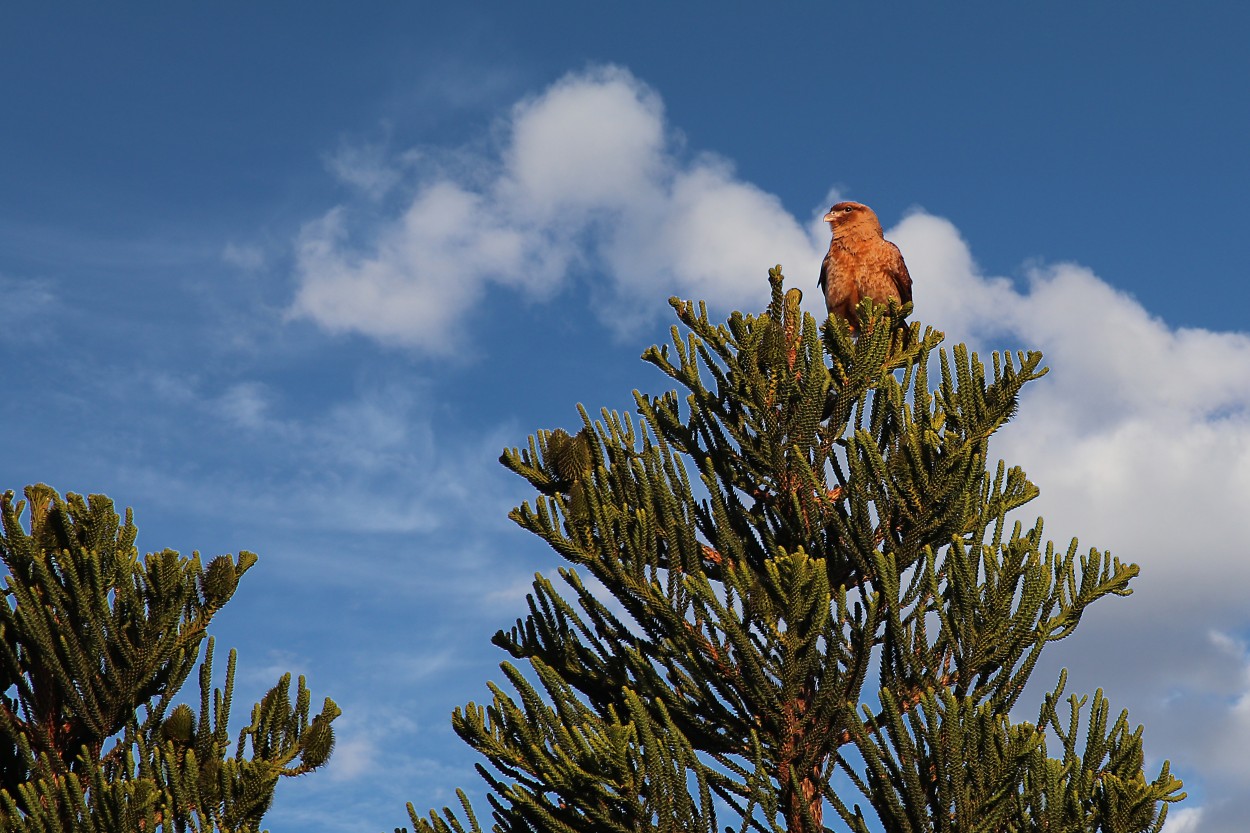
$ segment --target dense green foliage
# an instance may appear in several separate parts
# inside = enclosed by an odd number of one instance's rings
[[[1041,519],[1027,527],[1006,517],[1039,493],[1020,468],[988,464],[987,440],[1015,414],[1020,390],[1044,374],[1039,353],[993,355],[990,370],[962,345],[941,349],[942,333],[905,320],[911,308],[860,306],[864,332],[855,338],[842,320],[819,324],[799,309],[799,290],[784,291],[779,267],[769,274],[773,297],[766,313],[711,324],[703,306],[672,300],[686,335],[674,326],[672,348],[651,348],[643,355],[683,390],[654,397],[635,392],[639,421],[607,410],[576,432],[542,431],[501,459],[541,493],[510,515],[573,565],[560,571],[568,599],[544,576],[535,580],[528,616],[494,642],[529,667],[501,666],[515,695],[491,684],[492,705],[469,704],[452,717],[458,735],[485,756],[495,831],[816,831],[829,828],[856,831],[1157,831],[1168,803],[1183,797],[1166,764],[1152,780],[1144,774],[1141,731],[1111,714],[1103,695],[1064,700],[1062,678],[1028,723],[1010,716],[1043,648],[1073,632],[1087,606],[1107,595],[1126,595],[1138,568],[1097,550],[1058,548],[1044,538]],[[481,829],[462,794],[464,818],[448,809],[421,819],[409,804],[412,825],[426,833]]]
[[[36,833],[132,833],[136,831],[257,831],[280,778],[309,772],[327,762],[334,742],[331,724],[340,711],[330,699],[310,720],[310,696],[301,677],[292,702],[289,673],[253,709],[250,723],[240,731],[232,754],[228,732],[236,657],[231,651],[223,689],[212,688],[213,640],[208,638],[199,670],[199,710],[173,701],[197,663],[210,621],[235,592],[240,578],[257,560],[252,553],[216,557],[203,569],[197,554],[185,559],[169,549],[140,558],[134,545],[137,533],[129,510],[123,523],[105,496],[60,495],[41,484],[26,489],[27,501],[15,501],[11,491],[0,500],[3,524],[0,553],[8,572],[0,608],[0,830]],[[21,521],[29,506],[29,531]]]

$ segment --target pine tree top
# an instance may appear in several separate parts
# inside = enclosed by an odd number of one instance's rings
[[[497,770],[488,777],[498,830],[715,830],[717,812],[737,814],[742,829],[820,831],[828,807],[853,831],[871,829],[846,787],[868,801],[886,830],[1156,829],[1180,787],[1166,768],[1150,783],[1141,772],[1141,734],[1128,731],[1126,715],[1108,729],[1106,700],[1096,695],[1083,752],[1076,736],[1078,700],[1067,724],[1056,715],[1062,679],[1029,724],[1009,718],[1043,648],[1073,632],[1086,606],[1107,595],[1126,595],[1138,568],[1098,551],[1045,541],[1040,518],[1028,526],[1007,517],[1039,493],[1020,468],[988,463],[987,442],[1016,412],[1022,387],[1046,374],[1040,353],[993,353],[988,367],[963,345],[942,349],[943,333],[907,320],[911,305],[861,303],[857,335],[836,316],[821,324],[800,309],[800,290],[784,290],[780,267],[770,271],[771,301],[765,312],[711,323],[704,305],[676,299],[672,344],[642,354],[679,388],[656,396],[635,392],[637,418],[604,409],[595,420],[583,408],[578,431],[540,431],[500,458],[540,493],[510,514],[571,564],[560,572],[572,602],[540,575],[529,598],[529,615],[494,641],[533,672],[504,667],[521,703],[493,685],[494,705],[458,710],[452,724]],[[1063,745],[1062,759],[1046,757],[1047,731]]]

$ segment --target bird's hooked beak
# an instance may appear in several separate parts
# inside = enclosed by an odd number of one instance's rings
[[[835,212],[831,211],[823,216],[823,221],[830,223],[834,222],[835,216]]]

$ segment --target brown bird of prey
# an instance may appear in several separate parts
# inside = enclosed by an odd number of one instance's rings
[[[839,202],[823,218],[832,229],[832,242],[822,264],[819,285],[824,293],[828,312],[847,320],[853,333],[860,328],[855,308],[863,298],[868,297],[876,304],[885,304],[890,297],[904,303],[912,301],[912,281],[899,249],[883,237],[883,229],[876,215],[868,206],[854,202]]]

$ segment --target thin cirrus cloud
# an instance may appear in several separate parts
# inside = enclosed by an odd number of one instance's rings
[[[318,518],[334,528],[377,533],[431,533],[445,526],[445,518],[471,504],[482,505],[496,480],[486,449],[493,451],[502,441],[494,434],[461,442],[435,439],[423,399],[409,388],[392,385],[371,390],[333,406],[314,418],[302,419],[279,414],[280,399],[265,384],[239,381],[208,403],[233,431],[234,440],[249,463],[265,448],[271,455],[268,468],[273,481],[245,498],[250,504],[265,505],[274,517]],[[315,508],[332,505],[339,509],[328,516]]]
[[[55,310],[56,295],[50,282],[36,279],[22,279],[0,275],[0,298],[4,299],[0,307],[0,341],[21,339],[28,340],[47,335],[49,331],[45,326],[44,317]]]
[[[517,102],[507,118],[504,144],[494,155],[425,176],[401,212],[363,229],[347,206],[338,206],[304,227],[296,243],[297,292],[289,314],[310,319],[330,332],[352,332],[435,355],[456,349],[469,313],[493,284],[532,298],[547,298],[580,271],[593,270],[614,301],[608,325],[623,332],[658,311],[655,299],[674,294],[713,296],[726,307],[758,299],[763,270],[779,261],[804,274],[815,274],[824,247],[819,228],[796,220],[773,195],[736,178],[729,162],[706,153],[686,162],[679,157],[658,96],[624,69],[604,67],[566,76],[540,95]],[[352,156],[341,154],[334,161],[338,175],[348,183],[362,179],[349,171]],[[379,181],[377,160],[369,159],[369,183]]]
[[[1143,566],[1134,600],[1104,602],[1062,659],[1075,673],[1132,698],[1133,717],[1148,722],[1150,750],[1169,753],[1182,777],[1197,778],[1212,798],[1175,816],[1168,829],[1234,830],[1237,808],[1213,796],[1250,793],[1250,767],[1209,764],[1244,760],[1238,745],[1250,734],[1250,651],[1236,634],[1246,628],[1244,597],[1250,566],[1239,543],[1248,537],[1245,504],[1250,494],[1250,333],[1173,328],[1081,265],[1061,262],[1027,268],[1022,282],[982,274],[958,229],[946,220],[917,209],[886,234],[902,248],[915,280],[918,317],[981,349],[1041,348],[1053,374],[1032,386],[1017,420],[997,437],[990,453],[1023,465],[1044,493],[1024,514],[1045,514],[1048,534],[1063,546],[1072,534]],[[778,261],[792,274],[814,274],[827,239],[819,223],[794,217],[773,195],[738,179],[728,161],[711,155],[679,156],[658,96],[623,69],[609,67],[568,75],[541,94],[517,103],[507,118],[503,144],[494,156],[427,176],[400,210],[381,223],[363,227],[343,205],[306,225],[297,243],[297,293],[290,312],[333,332],[352,332],[426,353],[454,350],[469,311],[493,284],[541,300],[587,271],[615,301],[611,326],[622,329],[655,313],[646,304],[673,294],[709,299],[717,309],[758,308],[760,272]],[[1159,646],[1173,649],[1176,675],[1160,671]],[[1105,651],[1113,638],[1121,662],[1107,664]]]

